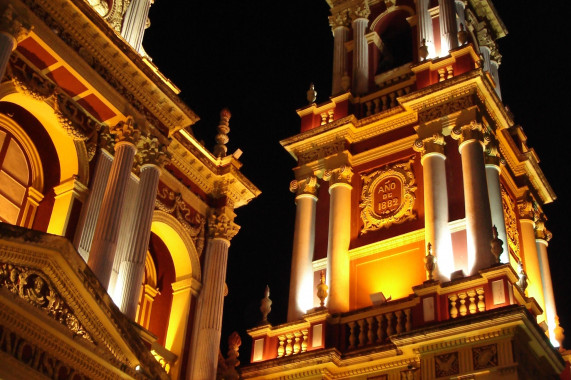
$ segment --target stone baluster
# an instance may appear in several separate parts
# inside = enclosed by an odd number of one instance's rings
[[[277,357],[283,357],[285,353],[285,335],[282,335],[278,336],[279,343],[277,353]]]
[[[470,290],[466,292],[467,295],[469,300],[469,304],[468,309],[470,314],[475,314],[477,311],[477,306],[475,301],[476,295],[476,291],[474,290]]]
[[[384,333],[382,326],[383,316],[381,315],[377,315],[379,316],[375,316],[375,318],[377,322],[377,343],[381,343],[384,339],[385,338]]]
[[[374,340],[374,336],[373,321],[374,321],[373,317],[368,317],[366,318],[367,324],[367,344],[373,344]]]
[[[405,327],[405,331],[408,332],[412,329],[411,310],[412,309],[405,309],[404,312],[405,312],[406,320]]]
[[[353,7],[350,15],[352,20],[353,38],[353,90],[356,95],[363,95],[368,92],[369,70],[368,43],[366,37],[366,30],[369,22],[368,17],[370,13],[369,5],[367,0],[363,0]]]
[[[91,247],[94,233],[102,203],[113,160],[114,144],[114,138],[106,127],[99,133],[99,143],[100,149],[95,168],[94,175],[91,180],[90,193],[85,203],[82,208],[74,241],[74,246],[85,261],[88,262]]]
[[[458,315],[457,302],[458,298],[457,295],[453,294],[451,295],[448,296],[448,297],[450,304],[450,308],[449,313],[451,318],[453,319],[457,317]]]
[[[139,138],[140,132],[136,129],[132,118],[128,117],[126,121],[118,123],[110,132],[115,135],[115,156],[111,168],[93,237],[93,241],[88,260],[88,264],[104,287],[108,287],[115,255],[119,229],[123,208],[123,204],[136,150],[135,145]]]
[[[484,289],[482,288],[481,288],[476,289],[476,290],[478,297],[477,307],[479,312],[481,312],[485,311],[484,293]]]
[[[467,296],[466,293],[463,292],[458,294],[458,297],[460,300],[459,314],[462,316],[466,316],[468,310],[466,304],[466,300]]]
[[[121,35],[137,52],[142,53],[142,42],[148,19],[149,10],[151,5],[154,1],[152,0],[132,0],[126,10],[122,26]]]
[[[137,206],[134,210],[131,233],[128,238],[125,251],[122,257],[119,269],[114,298],[122,312],[128,317],[134,320],[136,316],[138,301],[144,275],[145,259],[150,237],[152,218],[161,169],[168,159],[166,147],[160,144],[156,138],[143,137],[139,142],[137,158],[140,165],[140,178],[136,200]]]
[[[350,330],[349,339],[349,347],[347,348],[351,349],[355,348],[356,341],[357,339],[355,333],[355,329],[357,325],[358,324],[354,321],[352,321],[348,323],[348,325]]]
[[[454,272],[454,261],[451,237],[448,222],[448,201],[446,177],[444,148],[445,144],[444,138],[441,134],[437,134],[432,137],[423,139],[416,140],[413,148],[422,154],[421,162],[423,169],[424,199],[425,223],[425,241],[431,243],[437,260],[436,273],[434,273],[436,279],[449,279],[450,273]]]
[[[297,331],[293,333],[294,337],[293,352],[293,354],[297,354],[300,352],[301,348],[301,340],[302,335],[300,331]]]
[[[351,202],[351,181],[353,173],[351,168],[347,166],[343,166],[339,168],[328,172],[324,176],[324,180],[329,180],[330,203],[329,218],[328,246],[327,265],[327,281],[329,288],[328,307],[331,312],[345,312],[349,310],[349,258],[348,254],[350,238]]]
[[[394,334],[393,323],[393,313],[391,312],[387,313],[385,315],[387,322],[387,337],[389,337]]]
[[[448,55],[450,50],[455,49],[458,45],[457,31],[456,12],[454,0],[439,0],[439,14],[440,36],[440,56],[443,57]]]
[[[337,95],[344,91],[342,84],[342,79],[347,69],[346,67],[347,53],[345,45],[349,35],[349,18],[346,10],[335,13],[329,17],[330,26],[331,26],[334,38],[333,65],[332,95]]]
[[[233,220],[235,215],[230,206],[212,210],[207,221],[208,231],[208,238],[205,253],[203,277],[203,286],[198,301],[194,322],[194,340],[190,351],[191,359],[187,379],[198,380],[209,380],[216,377],[216,372],[221,330],[224,292],[228,253],[231,239],[235,236],[239,229]],[[289,351],[291,354],[291,338],[288,338]]]
[[[296,217],[295,221],[293,245],[288,311],[288,321],[293,321],[301,318],[307,311],[313,307],[313,257],[315,233],[315,226],[316,208],[318,185],[316,177],[312,176],[301,180],[295,180],[290,183],[290,191],[296,192]]]
[[[17,46],[19,42],[26,38],[32,29],[22,17],[18,13],[14,8],[12,4],[9,3],[2,8],[0,16],[0,80],[3,79],[10,56]]]
[[[292,333],[288,333],[287,335],[286,333],[286,341],[285,352],[285,356],[289,356],[292,355],[293,351],[293,345],[292,343],[294,336]]]
[[[304,329],[301,332],[302,334],[301,351],[302,353],[307,351],[308,341],[308,329]]]
[[[363,319],[361,319],[357,321],[358,327],[359,325],[358,347],[363,347],[365,344],[366,333],[365,332],[365,320]]]
[[[397,318],[396,327],[396,333],[399,334],[403,331],[403,315],[404,315],[402,310],[398,310],[394,312]]]
[[[468,274],[474,274],[481,269],[490,267],[496,262],[490,250],[492,227],[484,159],[482,127],[480,123],[472,122],[470,124],[454,128],[452,132],[452,138],[459,140],[459,150],[461,155],[463,178],[465,207],[468,261]]]

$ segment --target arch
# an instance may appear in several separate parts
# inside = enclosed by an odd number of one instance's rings
[[[373,62],[376,62],[376,74],[382,73],[403,65],[412,62],[414,55],[414,40],[413,31],[408,19],[410,16],[414,15],[414,11],[411,7],[405,6],[392,7],[381,14],[376,18],[371,25],[371,30],[375,31],[383,43],[382,47],[376,52],[378,59],[376,56]]]

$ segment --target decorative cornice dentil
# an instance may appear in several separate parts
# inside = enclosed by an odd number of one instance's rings
[[[468,124],[463,126],[456,126],[452,131],[451,135],[453,139],[458,140],[460,144],[468,141],[475,140],[483,144],[483,128],[482,124],[473,121]]]
[[[317,192],[319,187],[319,184],[316,176],[309,176],[305,179],[295,180],[291,181],[289,187],[290,191],[296,194],[296,196],[307,194],[317,196]]]
[[[353,174],[352,168],[348,166],[344,165],[332,170],[325,170],[323,177],[324,180],[329,180],[330,186],[335,184],[342,183],[351,185],[351,181]]]
[[[209,239],[219,238],[224,239],[230,241],[238,232],[241,227],[234,223],[232,218],[228,216],[226,211],[223,207],[219,209],[215,209],[209,216],[207,222],[208,229],[207,231],[207,235]]]
[[[0,32],[5,33],[11,35],[15,40],[17,44],[24,39],[31,32],[32,28],[23,18],[23,17],[16,12],[12,4],[8,4],[3,10],[0,19]]]
[[[436,153],[445,154],[444,150],[445,142],[444,137],[441,133],[437,133],[432,136],[427,138],[421,139],[420,138],[415,141],[413,146],[413,150],[421,153],[421,156],[431,153]]]

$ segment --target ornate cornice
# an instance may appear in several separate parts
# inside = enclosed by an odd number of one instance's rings
[[[309,176],[303,179],[295,180],[291,181],[289,187],[290,191],[296,194],[296,196],[307,194],[310,195],[317,196],[319,185],[318,180],[316,176]]]

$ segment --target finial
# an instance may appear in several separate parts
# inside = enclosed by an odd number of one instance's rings
[[[346,70],[341,78],[341,87],[344,92],[347,92],[349,89],[351,85],[351,77],[349,76],[347,71]]]
[[[271,312],[271,308],[272,302],[270,298],[269,299],[270,291],[269,287],[270,286],[266,285],[264,293],[264,297],[261,301],[260,312],[261,310],[262,315],[262,319],[261,324],[265,324],[269,323],[267,319],[268,314]]]
[[[328,287],[325,282],[325,272],[322,270],[320,274],[320,282],[317,286],[317,296],[320,300],[320,307],[324,307],[326,297],[328,296]]]
[[[498,234],[497,227],[494,225],[492,228],[492,233],[493,237],[491,241],[491,252],[494,256],[496,261],[496,264],[500,264],[500,257],[503,252],[503,242],[502,240],[498,238]]]
[[[424,38],[423,37],[421,46],[419,48],[419,56],[423,62],[424,61],[425,61],[428,56],[428,48],[426,44],[426,39]]]
[[[436,265],[436,260],[435,256],[432,255],[432,244],[429,242],[427,245],[427,253],[424,259],[427,278],[428,281],[433,281],[434,279],[434,272]]]
[[[553,331],[555,338],[559,344],[560,345],[559,349],[560,351],[564,351],[563,342],[565,337],[564,334],[564,330],[560,325],[558,316],[555,316],[555,323],[556,327],[553,330]]]
[[[227,150],[226,144],[229,142],[228,134],[230,130],[229,125],[229,121],[231,117],[230,111],[225,107],[220,113],[220,122],[218,128],[218,133],[215,138],[217,143],[214,148],[213,154],[217,157],[222,158],[226,156]]]
[[[241,339],[238,333],[235,331],[228,337],[228,348],[227,357],[224,362],[226,368],[223,372],[223,378],[229,380],[239,380],[239,375],[235,368],[241,363],[238,359],[239,353],[239,348],[241,345]]]
[[[316,100],[317,93],[315,89],[315,87],[313,83],[310,83],[310,86],[307,92],[307,99],[309,103],[310,104],[314,103]]]
[[[466,31],[463,23],[460,23],[460,29],[457,34],[458,40],[460,44],[460,46],[465,45],[468,39],[468,35],[467,31]]]
[[[518,267],[519,279],[517,283],[518,287],[522,290],[521,291],[525,293],[525,289],[526,289],[528,285],[527,280],[527,276],[525,272],[523,266],[523,264],[520,259],[518,262]]]

